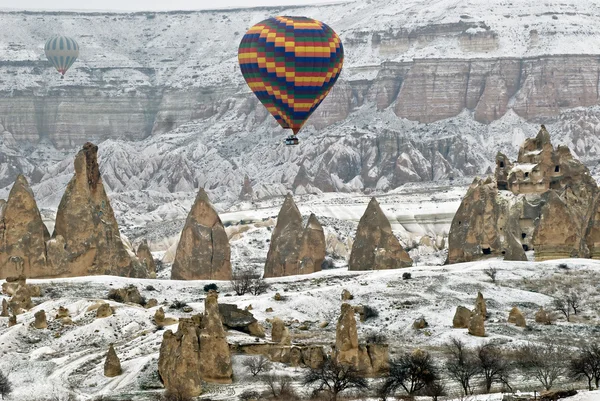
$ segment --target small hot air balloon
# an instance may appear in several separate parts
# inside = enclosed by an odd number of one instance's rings
[[[239,62],[243,76],[253,92],[283,128],[292,129],[293,134],[285,140],[287,145],[298,145],[297,134],[310,116],[327,96],[341,73],[343,62],[343,48],[340,38],[329,26],[316,20],[304,17],[294,17],[280,16],[263,21],[253,26],[242,39],[238,53]]]
[[[62,76],[60,77],[63,78],[68,69],[73,65],[79,55],[79,45],[74,39],[64,36],[54,36],[47,41],[45,45],[45,54],[48,59]]]

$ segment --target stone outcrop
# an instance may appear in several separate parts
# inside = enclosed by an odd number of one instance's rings
[[[177,319],[168,317],[165,316],[165,312],[161,306],[155,313],[154,317],[154,321],[157,326],[169,326],[174,324],[177,323]]]
[[[376,199],[372,198],[364,214],[359,222],[349,261],[349,270],[355,271],[393,269],[412,266],[412,260],[408,254],[402,247],[398,240],[392,231],[391,226],[387,218],[381,209]]]
[[[96,318],[105,318],[109,317],[113,315],[113,310],[110,305],[106,303],[103,303],[97,308],[96,313]]]
[[[453,328],[469,328],[469,323],[473,314],[470,310],[462,306],[458,306],[455,313],[453,320]]]
[[[204,189],[200,188],[194,203],[189,213],[181,235],[171,273],[171,279],[178,280],[231,280],[232,272],[230,259],[231,255],[229,241],[221,220],[212,205]]]
[[[485,335],[485,323],[484,318],[482,315],[476,314],[470,319],[468,329],[469,334],[474,335],[472,336],[484,337]]]
[[[17,323],[17,318],[15,314],[14,314],[9,317],[8,326],[8,327],[12,327],[16,325]]]
[[[226,336],[220,316],[217,299],[219,295],[214,291],[210,291],[205,300],[205,314],[202,321],[203,325],[200,335],[200,352],[203,363],[203,367],[202,376],[205,381],[217,383],[232,383],[232,367],[230,357],[229,348],[226,340]]]
[[[368,377],[374,377],[385,373],[389,368],[389,352],[387,344],[359,344],[354,308],[345,302],[341,308],[341,313],[336,328],[336,341],[333,355],[338,363],[355,367],[364,375]]]
[[[158,368],[160,376],[166,389],[182,393],[189,398],[200,395],[202,391],[201,381],[220,383],[232,383],[232,368],[229,349],[220,317],[217,300],[218,296],[216,292],[210,291],[205,301],[205,314],[181,319],[176,334],[169,330],[164,333],[159,355]]]
[[[105,362],[104,367],[104,375],[107,377],[114,377],[118,376],[122,374],[122,370],[120,362],[115,350],[113,344],[111,344],[108,351]]]
[[[466,262],[489,256],[504,256],[506,260],[527,261],[525,251],[535,250],[535,260],[594,256],[594,244],[600,243],[600,214],[597,213],[600,197],[597,185],[586,167],[571,155],[570,150],[564,146],[553,147],[548,131],[542,126],[537,136],[526,140],[521,147],[517,161],[512,164],[505,155],[499,153],[496,158],[495,178],[475,179],[466,194],[452,222],[449,237],[448,263]]]
[[[155,262],[146,240],[144,240],[140,245],[136,251],[136,255],[141,265],[145,268],[148,273],[148,277],[152,279],[156,279],[156,267]]]
[[[50,235],[43,221],[35,200],[33,192],[24,176],[19,175],[14,183],[6,203],[0,204],[0,278],[23,275],[27,277],[46,277],[51,275],[47,265],[46,252],[46,241],[50,240]]]
[[[550,325],[552,322],[552,318],[550,314],[542,308],[536,312],[534,319],[535,318],[535,323],[540,323],[546,325]]]
[[[326,355],[323,347],[318,345],[298,346],[289,346],[277,344],[262,344],[251,343],[247,344],[238,344],[230,346],[233,353],[251,355],[263,355],[273,362],[287,364],[293,367],[307,367],[317,369],[321,367],[326,359]]]
[[[264,328],[260,324],[254,317],[252,313],[247,310],[240,310],[236,305],[230,304],[218,304],[219,312],[224,326],[229,329],[234,329],[257,337],[264,338],[265,336]]]
[[[35,320],[33,326],[37,329],[44,329],[48,328],[47,320],[46,318],[46,314],[44,310],[43,310],[36,312],[34,315]]]
[[[150,309],[155,307],[158,306],[158,300],[154,298],[152,298],[148,300],[144,306],[145,309]]]
[[[131,303],[141,305],[145,304],[145,299],[141,295],[138,288],[134,285],[130,285],[124,288],[116,289],[111,289],[108,294],[107,298],[122,303]]]
[[[31,299],[31,294],[28,285],[24,284],[19,284],[13,296],[10,299],[8,303],[11,310],[16,315],[20,314],[33,307],[33,303]]]
[[[278,318],[274,318],[271,322],[272,327],[271,334],[271,340],[275,343],[285,345],[291,345],[291,336],[288,329],[285,324],[282,320]]]
[[[484,317],[484,320],[487,316],[487,309],[486,302],[481,292],[478,292],[478,295],[476,299],[475,308],[473,312],[476,314],[479,314]]]
[[[342,292],[341,299],[343,301],[348,301],[353,299],[354,298],[352,294],[346,289],[345,288]]]
[[[70,313],[68,309],[62,306],[60,306],[58,310],[55,318],[57,319],[61,319],[70,317]]]
[[[336,332],[335,355],[338,362],[343,364],[352,365],[358,365],[358,336],[354,309],[351,305],[344,303],[341,308],[341,313],[336,328]]]
[[[273,231],[264,271],[264,278],[308,274],[321,271],[321,266],[325,258],[326,244],[323,228],[314,214],[310,215],[306,227],[303,227],[302,217],[291,195],[288,193],[278,215],[276,227]]]
[[[57,210],[56,221],[53,236],[47,247],[47,253],[51,266],[51,276],[66,277],[93,275],[111,275],[143,278],[148,277],[147,271],[140,265],[135,256],[129,253],[122,241],[115,216],[105,191],[97,160],[97,146],[87,142],[81,151],[76,155],[74,163],[75,174],[68,184]]]
[[[526,327],[526,321],[524,316],[520,310],[516,307],[513,307],[510,312],[509,315],[508,319],[508,323],[513,324],[519,327]]]
[[[4,297],[2,300],[2,310],[0,314],[0,317],[8,317],[9,315],[9,308],[8,303]]]
[[[416,330],[420,330],[428,327],[429,325],[427,321],[422,317],[413,322],[413,328]]]

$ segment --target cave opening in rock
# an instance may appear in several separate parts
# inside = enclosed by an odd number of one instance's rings
[[[507,190],[508,188],[507,189],[507,184],[505,183],[498,183],[498,190]]]
[[[528,245],[524,244],[522,246],[524,251],[526,252],[530,250],[529,249]]]
[[[526,233],[522,233],[521,235],[523,240],[524,239],[528,236],[527,235]]]
[[[529,172],[526,172],[525,174],[525,178],[528,178],[529,176]]]
[[[502,168],[504,168],[504,162],[502,161],[499,162],[499,167]]]
[[[558,166],[555,166],[555,170],[554,171],[558,173],[559,171],[560,173],[560,166],[556,165]]]
[[[490,255],[491,253],[491,248],[482,248],[482,251],[484,255]]]

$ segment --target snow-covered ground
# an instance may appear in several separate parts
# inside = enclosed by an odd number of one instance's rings
[[[419,347],[439,354],[440,347],[453,337],[458,337],[472,346],[492,341],[509,349],[525,342],[548,338],[572,346],[581,341],[598,338],[600,295],[597,289],[600,282],[600,262],[589,260],[569,260],[545,262],[507,262],[492,259],[485,261],[447,266],[420,266],[394,271],[350,272],[344,267],[305,276],[270,279],[271,288],[266,294],[258,296],[234,296],[228,282],[219,282],[220,302],[233,303],[242,308],[252,305],[254,316],[268,328],[267,319],[277,316],[289,322],[295,342],[330,345],[335,339],[335,323],[339,315],[341,290],[348,289],[354,296],[353,305],[368,305],[379,311],[379,316],[358,324],[359,336],[362,340],[371,333],[385,334],[390,344],[391,356]],[[35,394],[67,394],[70,390],[84,400],[100,394],[126,394],[141,400],[160,386],[156,374],[158,353],[163,332],[151,323],[156,308],[149,309],[107,301],[115,308],[115,316],[97,320],[87,309],[101,299],[105,299],[109,289],[135,284],[146,298],[156,298],[168,316],[178,317],[191,315],[167,308],[175,300],[184,301],[198,313],[203,312],[203,281],[142,280],[113,277],[83,277],[70,279],[30,280],[43,288],[44,296],[36,300],[36,307],[18,318],[18,326],[7,328],[7,318],[0,318],[0,346],[4,354],[0,361],[0,370],[7,372],[15,387],[14,400],[31,400]],[[577,290],[586,301],[580,314],[570,324],[560,320],[552,326],[542,326],[533,322],[533,315],[540,307],[549,305],[553,297],[567,288]],[[471,337],[464,329],[452,329],[452,317],[458,304],[473,308],[477,291],[481,291],[487,300],[490,317],[486,325],[486,338]],[[235,384],[230,387],[208,386],[211,399],[230,399],[252,385],[241,365],[244,356],[235,356],[234,361]],[[114,343],[124,369],[124,375],[110,379],[103,376],[104,356],[110,343]],[[505,323],[512,306],[518,306],[525,315],[529,328],[523,329]],[[53,319],[60,305],[69,308],[75,326],[63,326]],[[34,312],[46,310],[50,328],[41,331],[31,327]],[[498,268],[498,283],[493,285],[483,271],[490,266]],[[528,391],[537,388],[532,380],[514,383],[515,390]],[[411,323],[423,316],[430,325],[426,330],[414,331]],[[229,334],[229,343],[255,340],[232,330]],[[303,370],[280,367],[284,371],[297,377]],[[592,401],[597,394],[580,395],[577,401]],[[277,291],[285,297],[281,302],[272,298]],[[412,273],[412,280],[401,279],[404,272]],[[299,330],[300,324],[308,324],[309,331]],[[330,322],[326,329],[319,328],[320,322]],[[567,263],[568,269],[557,268],[559,263]]]

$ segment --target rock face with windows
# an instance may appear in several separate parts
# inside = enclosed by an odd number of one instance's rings
[[[600,200],[598,186],[586,167],[579,160],[574,159],[568,147],[552,145],[548,132],[543,125],[536,137],[527,139],[520,148],[517,161],[513,163],[502,153],[497,154],[495,176],[484,179],[476,178],[466,194],[452,223],[449,238],[449,263],[457,263],[475,260],[488,256],[503,256],[508,260],[526,260],[518,248],[522,248],[523,252],[535,251],[535,260],[544,260],[573,257],[589,257],[600,258]]]

